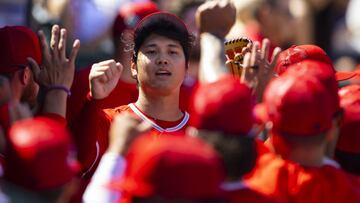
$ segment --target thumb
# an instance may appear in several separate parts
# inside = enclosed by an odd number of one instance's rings
[[[123,71],[123,65],[121,63],[117,62],[116,65],[117,74],[121,75]]]
[[[28,63],[29,62],[31,70],[32,70],[35,80],[35,81],[39,81],[40,69],[39,65],[37,63],[33,58],[29,57],[27,59]]]

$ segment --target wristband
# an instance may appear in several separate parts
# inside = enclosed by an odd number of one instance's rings
[[[62,85],[51,85],[47,87],[47,91],[56,90],[62,90],[66,92],[68,96],[71,96],[71,92],[70,89]]]

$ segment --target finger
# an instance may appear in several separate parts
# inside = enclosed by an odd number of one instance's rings
[[[117,62],[116,64],[116,68],[117,74],[120,74],[121,75],[123,71],[123,65],[121,63]]]
[[[281,52],[282,51],[280,47],[276,47],[273,52],[272,59],[271,63],[272,61],[272,63],[276,63]]]
[[[253,45],[252,41],[248,43],[246,47],[250,50],[251,50]]]
[[[114,59],[109,59],[111,60],[102,61],[96,64],[100,65],[98,66],[103,66],[108,65],[112,63],[116,63]]]
[[[99,79],[103,77],[104,74],[106,78],[106,76],[105,71],[101,71],[97,70],[98,71],[91,72],[90,76],[89,74],[91,80],[92,79]]]
[[[281,52],[281,48],[280,47],[276,47],[273,52],[271,64],[272,69],[274,69],[278,59]]]
[[[66,29],[61,29],[60,32],[60,38],[58,46],[58,48],[60,55],[61,59],[66,59],[66,36],[67,32],[66,34]]]
[[[246,53],[244,57],[243,70],[243,74],[242,74],[240,79],[241,83],[244,83],[245,85],[246,81],[246,77],[248,73],[248,71],[250,67],[251,54],[250,53]]]
[[[105,73],[104,73],[99,76],[99,80],[104,83],[106,83],[110,80],[109,79]]]
[[[44,33],[41,29],[39,32],[38,30],[38,35],[43,56],[43,62],[47,63],[48,62],[50,61],[51,55],[50,57],[50,52],[48,44]]]
[[[28,63],[29,62],[31,70],[32,70],[34,77],[35,81],[39,81],[40,72],[41,72],[40,68],[36,61],[33,58],[29,57],[27,59]]]
[[[250,67],[251,66],[251,62],[250,64],[251,60],[251,55],[253,54],[249,53],[246,53],[244,57],[243,64],[244,67]]]
[[[76,39],[73,44],[73,46],[70,56],[69,60],[70,64],[74,64],[79,50],[80,48],[80,40]]]
[[[262,59],[267,61],[269,56],[269,52],[270,42],[266,37],[262,42],[261,58]]]
[[[251,52],[251,47],[250,49],[247,45],[247,47],[244,47],[242,50],[242,55],[244,55],[249,52]]]
[[[104,72],[109,80],[112,80],[114,75],[113,70],[112,72],[112,67],[109,68]]]
[[[256,62],[256,57],[257,59],[259,47],[260,45],[258,41],[256,41],[253,46],[252,49],[251,57],[250,62],[250,66],[254,66]]]
[[[52,28],[52,31],[50,43],[50,49],[52,50],[53,54],[53,55],[58,56],[59,52],[58,48],[59,40],[59,29],[60,29],[58,25],[54,25]]]

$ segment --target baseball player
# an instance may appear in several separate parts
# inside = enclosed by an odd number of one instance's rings
[[[123,66],[113,60],[104,61],[93,65],[89,76],[90,82],[90,91],[89,100],[85,105],[83,111],[91,114],[95,113],[98,116],[84,116],[79,119],[79,131],[77,132],[87,136],[86,139],[90,140],[89,145],[93,147],[88,156],[89,161],[85,160],[85,169],[95,170],[94,165],[98,164],[99,159],[106,149],[108,145],[108,132],[111,120],[114,115],[124,112],[129,112],[151,124],[153,128],[153,134],[156,136],[166,133],[172,133],[182,130],[186,127],[189,117],[188,113],[180,109],[179,104],[179,99],[180,87],[184,79],[190,50],[192,43],[192,38],[186,27],[179,18],[169,13],[164,12],[160,12],[146,16],[136,27],[134,33],[134,46],[131,67],[132,76],[136,79],[139,91],[139,95],[136,102],[103,111],[97,104],[110,95],[122,73]]]

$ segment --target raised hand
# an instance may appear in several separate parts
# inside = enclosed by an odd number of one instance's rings
[[[241,81],[250,85],[254,89],[254,93],[259,103],[262,99],[262,96],[266,86],[272,78],[276,76],[276,74],[274,71],[275,65],[281,50],[278,46],[274,50],[270,61],[268,60],[269,56],[269,52],[270,42],[268,39],[263,39],[262,46],[260,50],[260,43],[256,42],[252,45],[252,49],[251,53],[247,53],[244,58],[244,64],[243,64],[245,72],[242,76]]]
[[[38,32],[40,43],[42,49],[43,61],[41,68],[32,58],[28,58],[28,60],[31,65],[34,76],[37,83],[46,87],[49,86],[56,85],[63,86],[70,89],[73,82],[75,69],[75,61],[78,51],[80,47],[80,40],[75,40],[72,47],[71,53],[69,58],[66,57],[66,45],[67,33],[66,29],[62,29],[57,25],[52,26],[52,32],[50,44],[50,50],[43,31]]]
[[[113,90],[116,86],[121,75],[123,70],[123,66],[119,63],[117,63],[113,60],[109,60],[94,64],[91,69],[89,76],[89,82],[90,92],[91,96],[95,99],[102,99],[107,97]]]
[[[151,129],[151,125],[150,124],[140,120],[127,113],[116,115],[112,123],[109,134],[110,138],[108,151],[114,152],[120,154],[120,155],[124,155],[127,153],[128,149],[134,140],[140,135],[150,130]]]
[[[199,7],[196,13],[196,23],[201,34],[202,33],[207,32],[213,34],[218,37],[224,38],[231,28],[235,21],[236,11],[234,5],[228,0],[213,0],[215,1],[210,1],[203,4]]]

